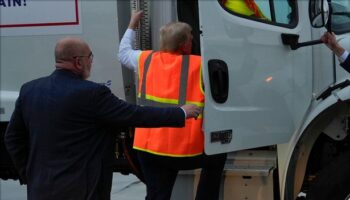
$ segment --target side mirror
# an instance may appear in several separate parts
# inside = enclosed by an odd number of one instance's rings
[[[309,14],[311,25],[316,28],[319,28],[324,27],[329,19],[330,11],[329,7],[329,3],[325,0],[310,0],[309,7]]]
[[[316,28],[326,27],[328,32],[332,32],[332,28],[331,30],[332,24],[332,9],[331,0],[310,0],[309,7],[309,15],[311,23],[312,26]],[[298,41],[299,37],[299,35],[281,33],[281,37],[283,44],[288,45],[289,45],[292,50],[295,50],[301,47],[309,46],[324,43],[320,40],[316,40],[305,42],[300,42]]]

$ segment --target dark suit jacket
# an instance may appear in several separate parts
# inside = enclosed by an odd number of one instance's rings
[[[346,60],[342,63],[340,64],[346,71],[350,73],[350,55],[349,55]]]
[[[65,70],[56,70],[50,76],[38,79],[27,83],[22,86],[19,97],[17,100],[15,109],[5,135],[5,144],[23,180],[27,183],[28,199],[37,200],[63,200],[110,199],[110,194],[112,178],[113,136],[109,130],[114,127],[127,126],[155,127],[162,126],[184,126],[184,112],[179,108],[161,108],[141,107],[129,104],[115,97],[108,88],[99,84],[81,79],[77,75]]]

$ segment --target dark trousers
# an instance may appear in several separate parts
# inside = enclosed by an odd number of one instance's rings
[[[159,156],[141,151],[137,151],[142,171],[146,182],[147,192],[146,200],[169,200],[171,196],[172,190],[179,170],[186,170],[202,168],[200,178],[197,189],[196,200],[217,200],[219,196],[221,178],[227,154],[221,154],[209,156],[204,154],[198,156],[179,158],[175,157]]]

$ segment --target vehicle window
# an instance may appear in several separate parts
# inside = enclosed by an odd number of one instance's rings
[[[332,31],[336,33],[337,34],[341,34],[343,33],[350,32],[350,1],[348,0],[333,0],[332,3],[333,12],[332,17]]]
[[[232,14],[258,21],[274,24],[282,26],[292,26],[296,24],[296,1],[292,0],[219,0],[220,4],[224,9]]]

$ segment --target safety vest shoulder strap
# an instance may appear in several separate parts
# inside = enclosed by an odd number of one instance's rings
[[[143,72],[142,75],[142,82],[140,88],[141,86],[141,92],[140,103],[144,102],[146,99],[146,93],[145,95],[146,87],[146,78],[149,67],[152,57],[152,56],[154,52],[152,52],[154,51],[150,52],[148,56],[147,56],[143,66],[144,66],[142,72]],[[140,104],[143,105],[145,104]]]
[[[188,78],[189,60],[189,55],[183,55],[182,58],[181,74],[180,79],[180,84],[179,101],[179,105],[184,105],[186,102],[187,86]]]

